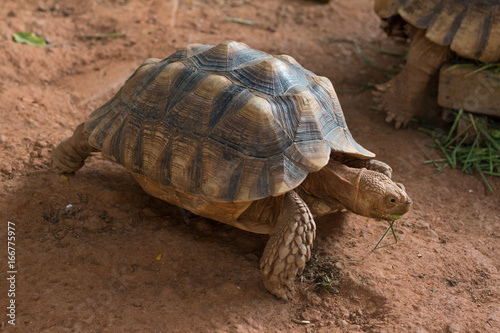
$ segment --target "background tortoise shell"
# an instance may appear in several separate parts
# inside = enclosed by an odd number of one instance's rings
[[[144,62],[110,101],[92,113],[84,128],[90,133],[89,144],[103,152],[105,157],[124,166],[153,194],[171,202],[178,194],[163,195],[157,192],[172,189],[191,199],[199,197],[222,203],[247,202],[284,193],[298,186],[310,172],[318,171],[327,164],[331,152],[343,152],[357,157],[370,158],[373,154],[356,143],[349,132],[336,94],[330,81],[303,68],[290,56],[273,56],[233,41],[227,41],[217,45],[189,45],[163,60],[149,59]],[[190,203],[194,207],[199,203]]]
[[[500,60],[500,1],[496,0],[375,0],[375,10],[380,17],[387,18],[399,14],[405,21],[421,29],[427,29],[425,36],[435,43],[442,45],[449,45],[451,50],[463,57],[475,59],[485,62],[495,62]]]

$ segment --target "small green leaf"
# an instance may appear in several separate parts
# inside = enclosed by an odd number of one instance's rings
[[[401,215],[393,214],[392,217],[395,219],[399,219],[403,216]]]
[[[45,46],[47,45],[46,41],[42,38],[39,37],[35,34],[31,32],[19,32],[15,34],[13,34],[13,37],[16,42],[26,44],[32,46]]]
[[[494,129],[493,129],[490,134],[491,134],[492,137],[496,139],[500,139],[500,130]]]

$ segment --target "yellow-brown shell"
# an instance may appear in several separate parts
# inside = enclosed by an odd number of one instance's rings
[[[447,45],[460,56],[473,59],[477,59],[484,62],[496,62],[500,60],[500,0],[375,0],[375,10],[380,17],[385,18],[398,14],[406,21],[419,28],[426,29],[426,37],[438,44]]]
[[[216,45],[189,45],[164,60],[148,59],[141,65],[112,99],[93,113],[84,128],[90,133],[89,144],[102,151],[105,157],[120,164],[140,178],[156,184],[160,188],[168,188],[188,195],[207,198],[212,202],[247,202],[284,193],[298,186],[310,172],[318,171],[326,165],[332,152],[343,152],[355,156],[368,158],[375,156],[355,142],[348,129],[336,94],[330,81],[305,69],[289,56],[273,56],[250,48],[245,44],[229,41]]]

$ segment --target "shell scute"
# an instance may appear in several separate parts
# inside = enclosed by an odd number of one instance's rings
[[[287,145],[292,144],[286,138],[281,127],[277,123],[274,118],[272,113],[272,109],[268,101],[260,97],[254,96],[247,104],[235,112],[233,112],[217,123],[215,127],[210,132],[209,137],[214,140],[241,152],[247,156],[262,158],[281,153]]]

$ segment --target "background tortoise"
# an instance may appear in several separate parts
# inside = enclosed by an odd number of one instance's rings
[[[452,51],[462,57],[478,60],[484,62],[496,62],[500,60],[500,1],[496,0],[375,0],[375,10],[378,15],[388,21],[388,28],[390,33],[402,27],[401,22],[407,22],[405,31],[411,40],[405,68],[396,76],[388,82],[377,86],[379,90],[378,97],[383,107],[387,112],[387,122],[395,121],[395,128],[405,127],[412,116],[421,115],[424,111],[422,104],[426,88],[432,77],[439,69],[444,62],[451,58]]]
[[[53,164],[65,173],[80,169],[91,152],[101,151],[104,157],[124,166],[149,194],[203,216],[252,232],[271,234],[261,260],[261,270],[266,288],[272,293],[284,299],[290,298],[294,279],[310,257],[315,233],[313,215],[319,216],[345,207],[364,216],[392,220],[407,212],[412,204],[402,185],[392,182],[390,166],[372,159],[375,155],[357,144],[350,134],[331,82],[303,68],[290,56],[272,56],[241,43],[229,41],[216,45],[189,45],[164,60],[148,59],[141,65],[112,99],[92,113],[89,120],[79,125],[72,136],[60,143],[53,152]]]

